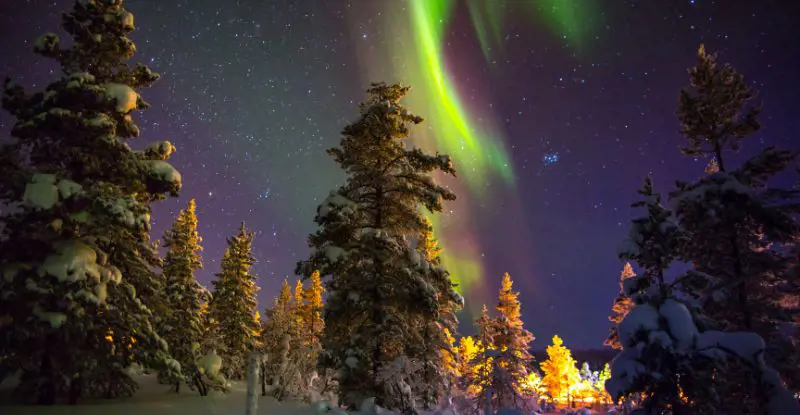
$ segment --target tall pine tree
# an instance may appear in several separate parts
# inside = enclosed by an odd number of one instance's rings
[[[612,325],[609,329],[609,335],[604,344],[617,350],[621,349],[617,327],[632,307],[633,303],[625,294],[624,287],[624,283],[628,278],[636,276],[630,263],[626,262],[620,275],[619,288],[618,294],[612,306],[612,314],[608,317]]]
[[[164,235],[163,242],[167,252],[164,262],[163,271],[166,283],[167,309],[160,329],[170,348],[171,354],[181,365],[185,381],[192,386],[198,380],[196,362],[201,356],[201,343],[204,332],[204,317],[202,313],[204,305],[207,301],[207,292],[197,280],[195,274],[203,266],[199,252],[203,249],[200,245],[202,240],[197,231],[196,201],[192,198],[185,209],[180,211],[172,226]],[[179,392],[181,380],[175,379],[175,391]]]
[[[318,209],[316,220],[321,229],[309,237],[309,244],[314,250],[312,257],[298,265],[298,273],[308,277],[315,269],[329,277],[323,341],[327,354],[321,364],[339,371],[339,386],[341,402],[352,409],[368,397],[375,397],[379,405],[411,413],[418,397],[410,396],[408,385],[414,377],[405,363],[422,351],[412,349],[421,342],[426,325],[437,320],[440,300],[436,298],[439,292],[428,280],[433,277],[440,277],[445,273],[422,258],[408,245],[407,238],[416,237],[425,225],[420,208],[433,212],[440,211],[442,200],[452,200],[456,197],[448,190],[432,181],[432,172],[454,173],[449,157],[440,155],[430,156],[417,149],[408,149],[405,144],[411,125],[420,123],[423,119],[409,113],[400,103],[409,88],[381,83],[371,85],[368,101],[362,104],[359,119],[343,129],[341,145],[328,151],[347,174],[347,182],[332,193]],[[452,289],[444,295],[457,303],[457,294]]]
[[[213,293],[210,305],[210,312],[219,332],[220,342],[220,354],[223,359],[223,372],[229,379],[243,379],[245,374],[248,354],[254,350],[260,341],[260,325],[253,317],[257,311],[257,277],[252,274],[250,270],[255,261],[251,253],[254,233],[248,232],[242,222],[238,234],[228,239],[228,245],[221,263],[221,270],[213,284]]]
[[[780,304],[784,288],[798,285],[787,272],[791,259],[784,247],[800,238],[800,224],[796,218],[800,207],[800,192],[796,189],[780,188],[774,178],[797,161],[798,152],[767,147],[738,166],[734,165],[730,156],[741,148],[743,142],[760,129],[759,116],[761,108],[752,104],[755,92],[742,75],[729,65],[719,65],[714,54],[707,53],[701,44],[697,65],[689,69],[689,85],[681,91],[678,112],[681,130],[688,143],[682,150],[689,157],[710,157],[714,164],[702,178],[692,183],[680,182],[671,196],[679,223],[688,233],[687,243],[682,252],[682,259],[693,264],[696,272],[682,281],[681,289],[701,303],[704,311],[724,330],[756,332],[768,342],[767,360],[781,371],[786,378],[797,378],[800,371],[785,355],[789,338],[778,329],[780,325],[792,320]],[[746,382],[755,378],[743,372],[738,381]],[[755,399],[741,397],[740,402],[751,400],[754,408],[761,404]]]
[[[60,64],[62,77],[33,95],[6,79],[1,106],[17,119],[10,134],[17,140],[4,146],[0,172],[0,198],[20,209],[4,217],[6,238],[0,242],[0,295],[3,299],[0,317],[0,354],[6,367],[23,372],[18,396],[51,405],[62,396],[74,403],[84,395],[116,396],[133,393],[136,386],[124,369],[136,361],[156,369],[170,362],[163,341],[154,330],[148,290],[157,285],[153,267],[159,264],[157,253],[149,240],[151,202],[180,191],[180,175],[166,160],[175,148],[167,142],[153,144],[144,151],[135,151],[126,143],[140,134],[131,114],[149,107],[137,91],[152,84],[160,77],[145,66],[130,67],[127,63],[136,50],[127,34],[135,29],[133,16],[123,8],[122,1],[75,1],[73,10],[62,16],[62,27],[75,41],[65,46],[57,35],[49,32],[37,40],[33,51]]]
[[[710,330],[716,322],[702,315],[703,310],[674,292],[675,282],[667,282],[665,271],[678,256],[686,243],[687,236],[674,220],[670,211],[663,207],[648,177],[640,193],[644,199],[632,206],[644,208],[646,214],[635,219],[628,239],[620,255],[621,259],[635,261],[643,273],[624,280],[625,293],[635,304],[618,326],[619,339],[623,349],[611,363],[611,377],[606,383],[606,389],[614,400],[641,398],[645,413],[741,413],[726,401],[731,397],[757,397],[760,409],[753,413],[778,414],[800,412],[800,406],[780,381],[779,374],[764,362],[764,340],[753,332],[726,332]],[[730,376],[742,368],[751,369],[751,374],[759,381],[754,384],[744,382],[730,383]],[[694,277],[698,271],[692,270],[676,280],[678,284],[685,279]],[[737,399],[739,405],[747,403]]]

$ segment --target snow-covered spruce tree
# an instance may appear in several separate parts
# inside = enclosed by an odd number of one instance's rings
[[[792,320],[780,304],[786,288],[798,285],[786,271],[791,260],[785,247],[800,238],[800,226],[797,215],[800,210],[800,193],[797,189],[779,188],[773,179],[797,161],[798,152],[769,147],[735,167],[728,157],[761,127],[758,118],[761,109],[750,104],[755,94],[742,75],[729,65],[718,65],[715,55],[707,53],[701,45],[698,53],[698,64],[689,70],[690,85],[682,90],[677,114],[681,125],[681,131],[689,143],[681,149],[687,156],[712,158],[713,163],[702,178],[692,183],[678,182],[677,189],[670,194],[678,222],[688,233],[687,244],[681,255],[682,260],[693,263],[696,271],[682,281],[680,289],[698,302],[706,313],[724,330],[752,331],[762,336],[769,344],[766,359],[788,378],[798,378],[800,371],[784,354],[790,339],[779,330],[779,326]],[[743,372],[735,382],[745,382],[755,377]],[[749,400],[743,396],[739,401]]]
[[[632,277],[636,275],[633,270],[629,262],[626,262],[620,275],[619,288],[619,292],[612,306],[612,312],[608,320],[613,324],[609,329],[609,335],[604,344],[615,349],[621,349],[617,329],[618,325],[633,305],[633,302],[624,293],[624,281],[628,278]]]
[[[456,197],[448,190],[432,181],[432,173],[438,171],[454,175],[449,156],[427,155],[419,149],[407,149],[405,141],[409,133],[409,125],[421,123],[422,119],[409,113],[400,102],[410,88],[380,83],[371,85],[368,101],[362,104],[359,119],[344,128],[341,145],[328,151],[346,172],[348,182],[333,192],[318,209],[316,220],[321,229],[309,237],[309,244],[314,251],[310,259],[299,264],[297,272],[307,277],[315,270],[330,278],[327,282],[328,297],[325,310],[324,355],[322,366],[339,370],[339,391],[342,404],[352,408],[368,397],[375,397],[378,405],[405,412],[414,412],[417,397],[413,396],[409,383],[414,374],[395,372],[398,367],[411,368],[401,362],[411,362],[418,350],[410,350],[411,346],[419,344],[426,325],[437,320],[439,288],[429,278],[443,273],[417,254],[406,240],[416,236],[425,225],[419,208],[432,212],[441,211],[441,199],[452,200]],[[452,291],[445,294],[456,300],[457,294]]]
[[[642,414],[659,414],[669,411],[673,414],[711,414],[720,413],[725,396],[720,396],[717,387],[726,376],[730,367],[748,366],[763,382],[756,386],[762,399],[760,413],[771,414],[800,413],[800,407],[782,383],[777,372],[765,364],[764,357],[765,342],[756,334],[748,332],[724,332],[709,330],[706,325],[714,322],[701,316],[698,309],[689,306],[673,293],[673,285],[666,282],[664,273],[676,257],[685,240],[683,232],[672,219],[671,212],[663,207],[649,177],[640,193],[644,199],[632,206],[646,209],[646,214],[633,220],[631,232],[620,254],[621,259],[636,262],[642,273],[624,280],[625,294],[634,302],[634,306],[628,313],[618,327],[619,339],[623,349],[611,364],[611,377],[606,383],[606,389],[615,401],[642,396]]]
[[[112,396],[132,393],[136,386],[124,370],[134,362],[156,369],[170,363],[166,344],[153,329],[153,317],[144,298],[136,297],[139,291],[156,284],[152,267],[158,264],[158,255],[149,239],[151,202],[180,191],[180,174],[166,161],[174,147],[165,141],[136,152],[126,142],[140,134],[131,114],[148,106],[136,91],[155,82],[159,76],[144,66],[128,67],[127,62],[136,50],[126,35],[134,29],[133,16],[122,7],[122,1],[76,1],[73,10],[63,16],[63,28],[75,40],[72,46],[63,45],[56,34],[46,33],[35,43],[35,52],[60,63],[63,75],[40,92],[31,94],[7,80],[4,86],[3,107],[17,119],[10,134],[16,139],[3,149],[10,162],[1,164],[3,198],[20,209],[4,217],[6,238],[0,241],[0,299],[0,354],[9,370],[23,372],[17,395],[48,405],[65,396],[72,403],[87,395]]]
[[[209,310],[218,331],[220,354],[223,361],[223,372],[228,379],[243,379],[245,375],[248,355],[260,342],[260,324],[253,318],[257,311],[257,277],[252,274],[250,270],[255,261],[251,253],[254,233],[248,232],[242,222],[238,234],[228,239],[228,245],[221,263],[221,271],[216,275],[217,279],[212,281],[213,292]]]
[[[273,393],[282,384],[282,376],[289,364],[289,354],[296,322],[292,307],[292,294],[288,279],[284,279],[279,295],[274,299],[271,307],[266,310],[265,315],[266,319],[262,335],[262,341],[264,356],[264,364],[262,372],[262,393],[267,394],[267,384]]]
[[[497,397],[496,408],[511,408],[519,410],[528,410],[527,405],[528,401],[524,395],[524,385],[529,373],[528,367],[533,363],[533,357],[529,351],[530,344],[534,339],[533,334],[524,328],[521,316],[521,306],[518,299],[519,293],[512,290],[513,283],[509,274],[505,273],[502,280],[496,308],[499,314],[494,326],[493,347],[498,352],[495,361],[495,376],[499,377],[494,391]]]
[[[180,363],[185,381],[191,387],[196,387],[201,394],[205,394],[207,388],[195,362],[202,356],[201,344],[205,322],[202,313],[204,305],[207,301],[207,291],[196,279],[195,272],[203,266],[199,252],[203,249],[200,245],[202,240],[197,231],[198,222],[196,214],[196,202],[191,198],[186,208],[179,212],[171,227],[163,237],[163,246],[168,250],[163,265],[163,272],[166,285],[166,303],[168,307],[159,330],[169,345],[171,355]],[[181,379],[173,379],[176,394],[180,389]]]
[[[272,395],[279,400],[310,401],[315,400],[319,397],[313,387],[316,379],[316,365],[319,354],[319,342],[308,335],[305,295],[302,280],[297,280],[293,296],[287,281],[285,281],[274,307],[270,312],[271,319],[267,322],[272,324],[267,328],[273,332],[268,335],[269,343],[268,347],[270,359],[265,362],[269,364],[269,377],[272,381]]]

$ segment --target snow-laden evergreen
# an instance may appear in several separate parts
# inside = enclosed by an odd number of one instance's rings
[[[625,279],[625,293],[635,304],[619,325],[618,330],[622,351],[611,363],[611,377],[606,383],[606,388],[615,401],[636,396],[642,397],[642,414],[659,414],[667,410],[673,413],[719,413],[727,397],[718,395],[718,389],[732,389],[725,376],[732,370],[745,367],[757,378],[752,390],[741,390],[752,386],[744,383],[737,384],[739,394],[751,395],[759,397],[759,408],[769,415],[800,413],[800,406],[781,380],[778,372],[767,365],[764,360],[765,344],[760,336],[751,332],[723,332],[709,329],[708,325],[714,322],[708,318],[700,318],[700,309],[688,306],[673,290],[673,286],[665,280],[664,271],[669,267],[686,236],[671,218],[671,212],[661,205],[659,195],[654,191],[649,177],[641,193],[644,199],[633,206],[645,208],[646,214],[633,220],[631,233],[620,254],[622,259],[635,261],[642,270],[642,274]]]
[[[138,91],[156,81],[159,76],[143,65],[127,66],[136,49],[127,34],[134,29],[133,16],[123,8],[122,1],[76,1],[73,10],[63,16],[63,28],[75,42],[66,46],[57,35],[48,32],[35,42],[35,52],[60,64],[63,75],[40,92],[30,93],[10,81],[5,82],[2,104],[16,119],[11,134],[16,140],[4,147],[0,168],[1,198],[19,209],[4,217],[6,238],[0,241],[0,299],[0,354],[7,369],[22,372],[18,396],[50,405],[62,397],[73,402],[83,396],[114,396],[131,394],[136,386],[124,369],[135,362],[175,372],[180,368],[167,354],[167,344],[157,335],[150,306],[158,283],[153,267],[160,263],[154,246],[149,240],[151,202],[177,193],[181,186],[180,174],[166,161],[175,148],[166,141],[137,152],[126,143],[140,134],[132,113],[149,107]]]
[[[440,279],[443,274],[411,247],[407,238],[415,238],[426,225],[420,211],[422,207],[432,212],[441,211],[441,201],[456,198],[451,192],[433,181],[433,172],[454,173],[448,156],[428,155],[417,149],[407,149],[405,143],[411,125],[420,123],[422,119],[409,113],[400,103],[409,88],[396,85],[374,84],[369,90],[369,100],[362,105],[359,119],[344,128],[341,145],[328,151],[347,174],[347,183],[337,189],[319,206],[315,220],[321,229],[308,238],[313,251],[310,259],[298,265],[298,273],[307,276],[316,270],[329,277],[326,287],[329,293],[326,306],[322,366],[338,370],[340,398],[343,404],[353,408],[366,398],[375,397],[380,405],[410,413],[416,411],[417,399],[408,380],[418,376],[408,372],[419,370],[418,358],[432,353],[414,346],[424,344],[425,330],[431,323],[443,327],[446,321],[438,316],[442,302],[458,303],[460,299],[449,282],[436,283],[433,277]],[[445,345],[428,342],[436,350]],[[390,378],[387,374],[396,374],[399,369],[405,373]]]
[[[196,279],[195,272],[203,266],[199,253],[202,249],[200,245],[201,239],[197,230],[196,202],[191,198],[186,209],[180,211],[173,224],[162,240],[167,252],[163,265],[163,271],[166,288],[166,300],[167,308],[159,330],[169,345],[171,356],[181,364],[183,379],[172,379],[175,385],[175,391],[179,393],[181,380],[205,396],[208,388],[203,376],[204,368],[196,362],[204,355],[201,346],[206,322],[203,313],[204,306],[209,300],[208,292]]]
[[[713,158],[704,176],[693,182],[678,182],[676,190],[670,195],[676,218],[688,235],[680,259],[694,264],[694,271],[680,282],[680,288],[716,322],[718,329],[729,331],[753,331],[768,340],[766,359],[799,388],[800,370],[796,364],[800,352],[793,348],[791,339],[782,328],[793,321],[794,310],[786,305],[785,299],[797,296],[798,277],[787,271],[791,263],[791,254],[786,248],[800,238],[800,190],[779,187],[776,178],[797,162],[798,152],[767,147],[737,166],[733,164],[731,155],[760,128],[759,115],[762,109],[751,102],[757,93],[731,65],[718,65],[715,55],[707,53],[700,47],[697,65],[689,70],[689,86],[682,91],[678,114],[682,131],[689,144],[683,151],[693,157],[700,155]],[[729,396],[740,406],[758,407],[757,397]],[[756,378],[746,371],[735,376],[739,382],[749,382]]]
[[[255,260],[251,253],[254,233],[248,231],[243,222],[237,234],[227,239],[228,245],[221,263],[221,270],[216,275],[217,279],[212,282],[213,290],[209,307],[209,315],[218,340],[217,351],[223,359],[222,373],[229,379],[241,379],[245,378],[248,355],[260,347],[261,325],[258,317],[257,300],[256,296],[259,289],[256,276],[250,272]]]

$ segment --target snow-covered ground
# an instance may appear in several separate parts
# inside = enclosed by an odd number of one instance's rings
[[[138,376],[137,380],[141,387],[135,396],[127,399],[86,401],[79,405],[35,406],[10,406],[0,404],[0,414],[7,415],[245,415],[246,384],[242,382],[233,382],[230,393],[224,394],[211,391],[209,396],[203,397],[185,388],[179,395],[169,391],[169,386],[158,384],[154,376]],[[320,415],[314,411],[311,405],[292,402],[278,402],[270,397],[259,397],[258,415]],[[596,411],[591,415],[602,415]],[[333,415],[333,411],[327,413]]]
[[[154,376],[143,376],[138,378],[141,388],[134,397],[122,400],[103,400],[86,402],[75,406],[62,405],[52,407],[32,406],[0,406],[0,414],[7,415],[241,415],[245,415],[246,387],[245,383],[234,383],[231,391],[226,395],[210,392],[209,396],[203,397],[187,389],[179,394],[168,391],[168,386],[158,384]],[[276,402],[272,397],[260,397],[258,415],[313,415],[313,411],[308,404]]]

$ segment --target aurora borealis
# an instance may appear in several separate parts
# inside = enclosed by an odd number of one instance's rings
[[[697,45],[702,42],[739,68],[759,89],[765,106],[761,142],[798,148],[795,96],[798,58],[793,17],[800,6],[777,0],[759,2],[564,0],[229,0],[125,0],[139,27],[133,35],[141,59],[164,77],[143,95],[153,108],[136,116],[144,136],[134,146],[161,139],[173,140],[179,150],[172,159],[186,182],[180,199],[156,203],[154,238],[159,238],[175,211],[196,198],[206,265],[200,279],[207,283],[218,269],[227,236],[236,231],[240,220],[258,232],[253,246],[262,288],[260,307],[265,307],[297,260],[306,257],[305,236],[312,230],[315,207],[344,178],[323,150],[337,144],[341,127],[357,116],[357,105],[370,81],[402,82],[413,87],[406,104],[426,121],[412,131],[414,145],[452,155],[459,177],[447,183],[460,197],[433,218],[446,255],[445,264],[461,285],[470,311],[494,302],[501,275],[508,270],[520,291],[526,325],[538,338],[533,347],[540,348],[556,332],[573,348],[600,347],[608,327],[606,322],[621,266],[614,253],[627,228],[631,203],[644,175],[652,171],[657,185],[664,189],[676,179],[697,176],[705,163],[681,157],[675,116],[678,88],[683,85]],[[33,40],[41,33],[58,29],[59,13],[70,8],[71,0],[14,0],[0,4],[0,36],[4,41],[0,72],[27,86],[41,86],[56,76],[55,68],[31,52]],[[0,114],[0,137],[7,136],[11,120]],[[470,313],[464,313],[462,328],[469,330]]]

